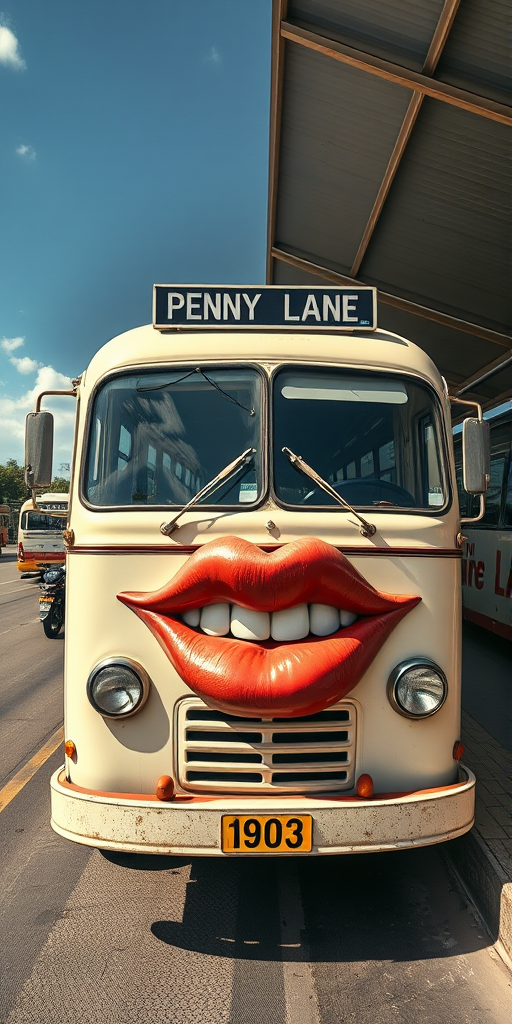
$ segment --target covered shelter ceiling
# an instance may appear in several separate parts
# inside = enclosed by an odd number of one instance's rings
[[[512,111],[510,35],[512,6],[508,0],[274,0],[267,282],[279,284],[363,283],[378,287],[379,326],[408,337],[429,353],[447,380],[451,394],[480,401],[487,409],[512,395],[511,179]]]

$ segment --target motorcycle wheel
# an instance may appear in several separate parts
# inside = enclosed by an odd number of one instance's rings
[[[43,627],[46,637],[51,638],[55,638],[59,633],[63,624],[63,611],[64,609],[62,599],[54,602],[47,616],[43,621]]]

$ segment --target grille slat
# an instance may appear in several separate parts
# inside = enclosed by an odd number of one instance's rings
[[[282,734],[289,732],[297,733],[301,719],[274,720],[244,719],[236,719],[232,716],[226,716],[226,720],[209,720],[204,722],[192,719],[187,718],[186,724],[187,730],[199,734],[203,732],[225,734],[231,733],[234,726],[237,732],[278,732]],[[308,720],[304,722],[305,728],[299,731],[306,733],[346,732],[348,727],[353,723],[353,715],[351,719],[344,719],[338,724],[331,721],[327,724],[323,722],[312,722]]]
[[[337,751],[341,748],[346,749],[352,745],[348,739],[337,744],[333,743],[322,743],[314,744],[310,742],[302,744],[294,743],[279,743],[278,747],[279,753],[320,752],[328,752]],[[208,751],[216,752],[245,753],[255,749],[250,743],[228,742],[230,743],[208,742],[202,743],[196,740],[187,742],[187,751]],[[276,744],[262,742],[257,744],[258,752],[262,754],[276,751]]]
[[[198,697],[182,699],[177,705],[178,773],[179,785],[185,790],[211,792],[260,794],[285,793],[307,793],[345,790],[353,788],[356,732],[356,709],[354,704],[344,701],[319,714],[292,719],[247,719],[209,709]]]

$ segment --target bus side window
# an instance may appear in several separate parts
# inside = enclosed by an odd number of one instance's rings
[[[505,496],[504,523],[505,526],[512,526],[512,460],[511,458],[508,474],[508,479],[506,487]]]
[[[425,468],[422,484],[425,499],[429,507],[442,506],[444,501],[441,474],[433,426],[430,415],[421,417],[419,424],[420,428],[420,443],[426,455],[422,462]]]
[[[122,424],[120,426],[120,432],[118,450],[117,468],[119,473],[125,468],[130,458],[132,449],[132,436],[128,429]]]
[[[147,453],[147,464],[146,468],[147,480],[147,500],[150,501],[155,497],[157,486],[157,449],[150,444],[148,444]]]
[[[488,489],[485,496],[485,503],[486,507],[484,516],[481,521],[482,525],[499,525],[500,519],[505,472],[506,458],[504,452],[491,453],[490,468],[490,480]]]

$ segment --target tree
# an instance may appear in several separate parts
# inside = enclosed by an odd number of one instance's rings
[[[4,465],[0,464],[0,503],[11,504],[21,503],[31,496],[31,491],[26,485],[24,479],[24,470],[23,466],[19,466],[16,460],[11,457]],[[53,492],[68,492],[70,483],[68,479],[61,477],[54,477],[52,484],[44,491]]]
[[[30,497],[31,491],[27,487],[24,480],[24,468],[18,465],[17,461],[12,458],[7,460],[5,465],[0,464],[0,501],[7,504],[21,502]]]
[[[60,492],[64,493],[69,491],[70,481],[63,477],[54,477],[53,481],[49,487],[45,489],[48,492]]]

